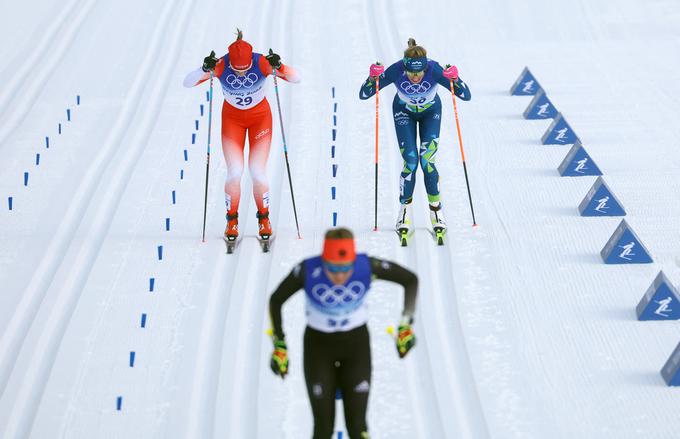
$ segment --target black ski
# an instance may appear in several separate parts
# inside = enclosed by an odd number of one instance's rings
[[[274,236],[272,235],[268,235],[270,236],[259,236],[258,239],[259,242],[263,253],[267,253],[270,251],[271,247],[273,244]]]
[[[226,237],[222,237],[226,245],[226,250],[227,254],[233,254],[239,244],[241,240],[240,238],[236,237],[234,239],[230,239]]]

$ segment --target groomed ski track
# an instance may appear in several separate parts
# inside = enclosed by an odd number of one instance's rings
[[[0,69],[5,86],[0,94],[0,295],[0,437],[157,437],[298,438],[310,435],[311,417],[302,370],[303,296],[299,292],[283,308],[292,371],[284,381],[270,373],[267,302],[270,293],[299,260],[319,252],[333,213],[356,233],[359,251],[398,262],[418,272],[420,283],[415,329],[419,344],[405,360],[399,360],[386,327],[397,323],[402,305],[401,289],[376,281],[369,296],[373,378],[368,420],[373,438],[668,438],[677,431],[678,393],[665,387],[657,372],[677,343],[677,322],[647,325],[636,323],[632,309],[660,268],[677,282],[680,239],[679,168],[674,116],[680,112],[680,64],[660,54],[678,53],[679,8],[671,3],[655,3],[640,11],[632,1],[618,8],[603,1],[512,5],[493,0],[465,3],[436,2],[426,24],[407,2],[374,1],[320,2],[266,0],[239,5],[211,0],[152,2],[142,8],[133,1],[71,0],[60,8],[15,4],[7,12],[26,24],[26,40],[1,52],[12,63]],[[223,241],[225,167],[220,145],[221,90],[216,80],[206,244],[200,242],[207,133],[207,83],[192,89],[181,88],[182,79],[212,49],[223,55],[238,26],[258,52],[272,48],[303,75],[300,85],[278,81],[302,239],[297,240],[273,87],[269,91],[274,133],[268,168],[275,239],[271,253],[261,253],[246,161],[240,211],[242,240],[234,255],[226,255]],[[431,236],[420,169],[414,205],[416,231],[408,248],[400,247],[394,231],[401,163],[391,116],[392,85],[380,94],[379,231],[373,232],[373,138],[375,101],[358,101],[358,89],[371,62],[398,60],[410,36],[426,46],[432,58],[457,64],[473,92],[472,102],[457,102],[479,228],[472,227],[449,92],[439,87],[443,108],[438,166],[448,230],[446,245],[438,248]],[[584,142],[629,212],[627,218],[657,261],[647,266],[613,267],[601,265],[598,253],[619,219],[582,219],[574,209],[592,183],[592,179],[562,179],[555,172],[567,149],[539,145],[548,122],[521,119],[529,98],[510,97],[506,91],[524,66],[528,64]],[[21,185],[22,171],[31,170],[30,185]],[[646,87],[631,98],[631,83]],[[43,155],[39,168],[32,163],[36,150]],[[7,196],[14,196],[14,211],[7,211]],[[65,122],[64,107],[70,108],[73,120]],[[336,114],[337,141],[330,140]]]

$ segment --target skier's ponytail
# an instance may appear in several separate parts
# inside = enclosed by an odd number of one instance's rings
[[[426,57],[427,53],[426,49],[421,46],[417,45],[417,44],[414,38],[409,38],[408,43],[408,48],[404,52],[404,57],[411,58],[417,58]]]

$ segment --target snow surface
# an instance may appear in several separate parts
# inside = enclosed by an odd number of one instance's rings
[[[0,17],[0,255],[0,430],[2,437],[145,437],[308,438],[312,422],[301,369],[301,336],[305,325],[301,293],[283,308],[291,358],[291,374],[283,383],[268,370],[267,297],[297,261],[318,252],[333,214],[357,233],[359,250],[400,262],[417,271],[421,279],[415,328],[419,346],[404,360],[399,360],[385,328],[398,320],[402,301],[400,288],[378,281],[369,299],[374,371],[368,418],[373,438],[671,438],[680,436],[680,392],[666,386],[658,372],[678,342],[678,322],[637,322],[634,307],[661,268],[676,284],[680,276],[680,152],[676,121],[680,108],[680,4],[673,1],[436,1],[426,6],[407,1],[261,1],[236,4],[214,0],[122,1],[71,0],[60,4],[44,1],[6,4]],[[243,177],[242,229],[246,236],[235,256],[226,256],[222,240],[224,163],[217,134],[213,136],[206,244],[200,242],[207,135],[206,85],[184,90],[181,79],[212,49],[224,54],[237,25],[259,52],[272,47],[303,75],[303,83],[279,85],[302,238],[297,239],[276,113],[269,171],[276,244],[269,255],[259,251],[249,177]],[[374,101],[358,101],[357,93],[372,61],[396,61],[412,35],[440,62],[457,64],[474,97],[458,107],[478,228],[472,228],[450,97],[440,89],[444,106],[438,167],[449,230],[447,247],[437,249],[428,234],[425,194],[419,177],[415,206],[417,230],[411,248],[400,248],[390,228],[396,216],[400,159],[390,115],[393,86],[381,92],[379,232],[373,232]],[[654,264],[615,266],[603,265],[599,253],[620,219],[580,217],[576,208],[596,177],[560,178],[556,170],[569,147],[539,144],[549,121],[526,121],[521,116],[530,98],[509,96],[508,89],[527,64],[584,143],[628,213],[627,220],[653,254]],[[337,116],[336,158],[331,158],[333,115]],[[268,98],[276,112],[272,86]],[[216,115],[213,134],[221,128]]]

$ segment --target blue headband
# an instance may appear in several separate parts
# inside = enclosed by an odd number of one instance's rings
[[[404,57],[403,62],[406,70],[410,72],[419,72],[424,71],[427,66],[427,57],[420,57],[414,58]]]

